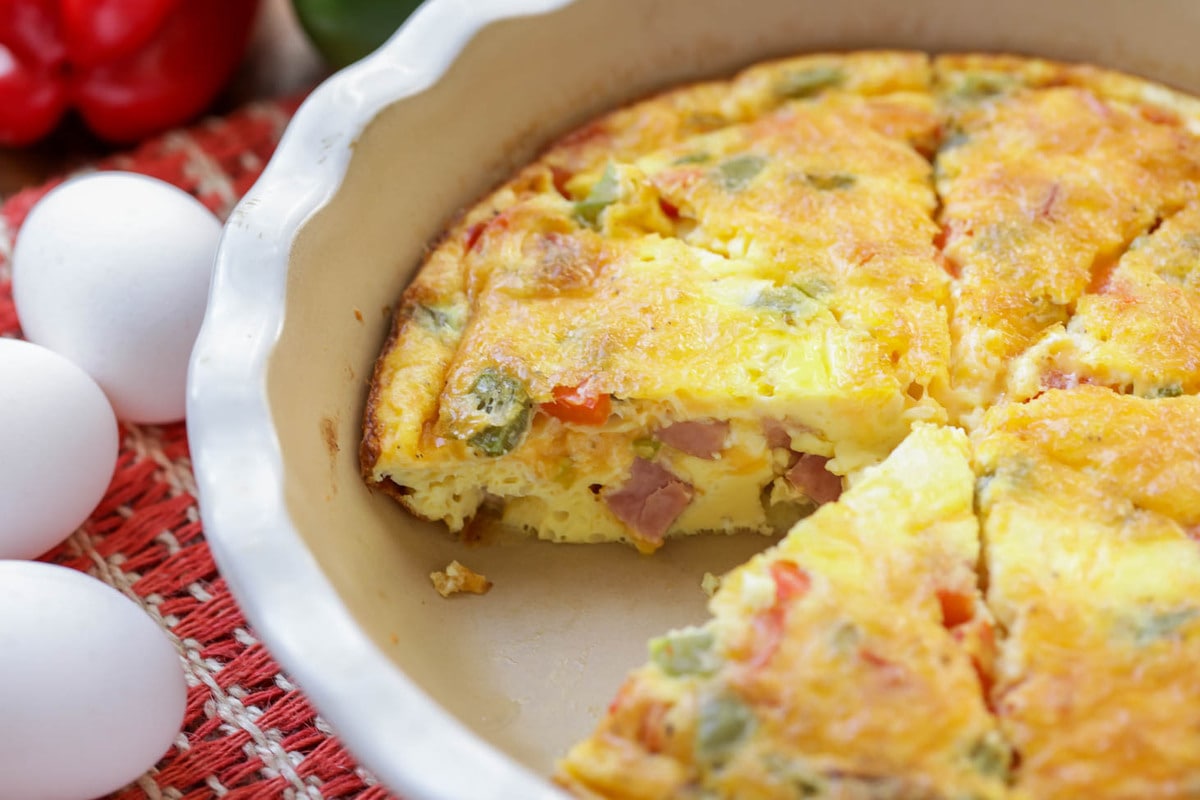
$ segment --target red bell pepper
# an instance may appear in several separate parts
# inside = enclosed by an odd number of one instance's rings
[[[257,10],[259,0],[0,0],[0,144],[11,146],[30,144],[50,132],[70,107],[77,110],[89,128],[101,138],[114,142],[132,142],[180,124],[202,112],[229,80],[243,56]]]
[[[565,422],[571,422],[582,425],[603,425],[608,419],[612,410],[611,396],[607,394],[591,393],[586,391],[581,387],[570,387],[556,386],[552,391],[553,401],[539,405],[544,412]]]

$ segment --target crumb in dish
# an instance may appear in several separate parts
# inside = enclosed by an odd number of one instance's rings
[[[444,598],[460,593],[485,594],[492,588],[492,582],[483,575],[472,570],[457,560],[452,560],[444,570],[431,572],[429,577],[437,592]]]

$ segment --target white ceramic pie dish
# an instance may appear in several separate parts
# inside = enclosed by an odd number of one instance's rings
[[[358,477],[357,446],[366,382],[386,330],[388,312],[430,242],[449,218],[553,137],[597,111],[686,79],[722,75],[754,60],[794,52],[879,46],[945,50],[1003,50],[1094,62],[1200,91],[1200,61],[1193,57],[1200,7],[1190,0],[1017,0],[1000,4],[989,0],[846,0],[431,0],[379,53],[329,79],[301,108],[266,172],[233,214],[222,239],[208,313],[191,365],[188,420],[203,520],[216,560],[256,630],[355,754],[389,786],[410,800],[534,800],[561,796],[545,779],[556,755],[589,730],[626,669],[643,660],[646,637],[704,616],[699,576],[730,567],[766,543],[754,536],[676,542],[651,559],[622,546],[571,547],[533,543],[469,550],[435,527],[408,518],[389,498],[369,493]],[[427,573],[458,557],[496,581],[490,595],[442,600],[430,586]]]

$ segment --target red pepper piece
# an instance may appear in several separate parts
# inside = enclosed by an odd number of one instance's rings
[[[936,595],[941,609],[943,626],[947,628],[953,628],[968,622],[974,618],[975,610],[974,597],[968,594],[951,590],[938,589]]]
[[[747,664],[752,671],[760,669],[769,662],[782,642],[788,608],[792,600],[805,596],[811,588],[811,579],[807,572],[794,562],[786,560],[776,560],[769,565],[769,572],[776,586],[775,601],[771,607],[754,618],[756,649]]]
[[[811,579],[807,572],[791,561],[785,560],[779,560],[771,562],[769,570],[776,587],[776,605],[782,605],[794,598],[804,596],[811,587]]]
[[[637,733],[637,739],[649,753],[660,753],[665,749],[669,741],[668,725],[666,719],[667,713],[670,709],[667,703],[660,701],[649,701],[643,711]]]
[[[557,386],[552,391],[553,401],[540,404],[540,408],[547,414],[563,421],[584,425],[601,425],[608,420],[612,410],[611,397],[607,394],[589,392],[581,386],[567,387]]]
[[[468,253],[472,251],[479,240],[487,224],[484,222],[476,222],[469,226],[466,230],[463,237],[464,252]]]
[[[552,182],[557,192],[565,199],[572,200],[573,198],[568,189],[567,185],[573,175],[564,168],[552,165],[550,168],[552,175]]]
[[[228,81],[241,60],[260,0],[146,0],[137,4],[115,0],[10,0],[0,3],[0,144],[11,146],[29,144],[50,132],[70,106],[76,107],[89,127],[100,137],[115,142],[131,142],[179,125],[203,111]]]

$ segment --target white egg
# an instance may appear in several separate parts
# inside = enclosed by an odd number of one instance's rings
[[[119,447],[117,421],[103,392],[87,374],[65,358],[43,347],[19,340],[0,338],[0,558],[35,558],[66,538],[90,515],[105,494],[114,472]]]
[[[155,622],[137,605],[106,584],[72,569],[36,562],[0,560],[0,797],[27,800],[85,800],[107,794],[136,779],[164,755],[181,729],[186,703],[186,687],[179,655]]]
[[[12,261],[12,290],[19,321],[26,338],[68,357],[92,376],[108,396],[119,419],[140,423],[168,423],[184,417],[188,359],[204,315],[214,256],[222,226],[215,216],[186,192],[157,179],[124,172],[102,172],[71,180],[51,191],[32,210],[19,231]]]

